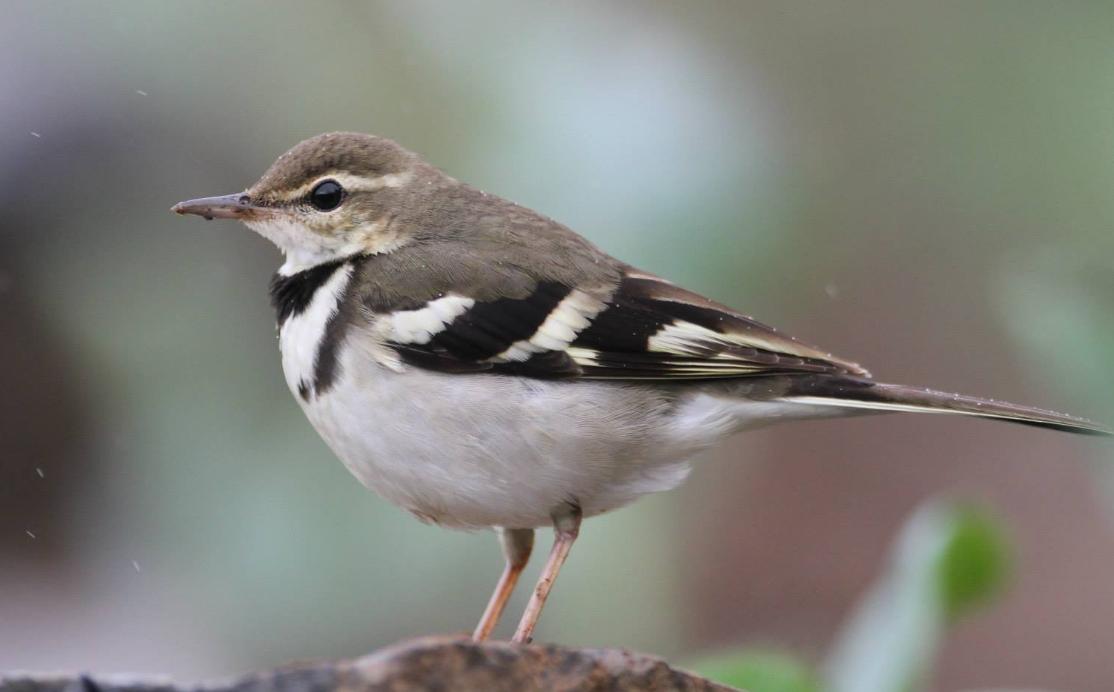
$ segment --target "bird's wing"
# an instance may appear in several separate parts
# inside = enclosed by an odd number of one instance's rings
[[[575,377],[632,380],[699,380],[811,372],[868,376],[862,368],[812,347],[712,301],[655,276],[626,267],[618,280],[605,284],[573,286],[556,281],[538,281],[526,297],[476,300],[464,295],[445,294],[417,308],[380,317],[382,336],[407,364],[449,372],[493,372],[545,378]]]

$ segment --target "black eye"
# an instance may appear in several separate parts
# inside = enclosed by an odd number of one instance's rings
[[[342,201],[344,196],[344,189],[336,182],[332,180],[326,180],[314,187],[310,194],[309,198],[312,205],[317,209],[321,211],[329,211],[338,207]]]

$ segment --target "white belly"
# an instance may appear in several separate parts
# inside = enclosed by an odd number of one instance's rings
[[[347,467],[361,482],[387,499],[429,521],[460,527],[501,526],[523,528],[549,525],[552,512],[563,503],[577,503],[587,516],[622,506],[647,493],[669,489],[680,483],[688,473],[687,459],[725,433],[724,425],[677,425],[676,406],[665,396],[642,387],[594,382],[553,382],[487,374],[451,375],[409,368],[404,376],[374,362],[358,349],[342,348],[338,381],[326,393],[306,401],[299,398],[310,421]]]

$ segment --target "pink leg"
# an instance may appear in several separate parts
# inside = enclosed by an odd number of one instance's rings
[[[534,538],[533,529],[497,529],[506,559],[506,565],[484,612],[473,634],[473,640],[482,641],[488,638],[496,626],[514,589],[517,582],[531,555]]]
[[[578,535],[581,521],[581,513],[579,507],[571,506],[565,511],[554,517],[555,540],[549,556],[514,635],[511,641],[528,644],[532,639],[532,635],[549,594],[560,570],[567,557],[572,546]]]

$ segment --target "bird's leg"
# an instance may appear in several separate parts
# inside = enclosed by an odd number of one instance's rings
[[[487,606],[473,634],[473,641],[481,641],[487,639],[495,627],[531,554],[534,540],[534,531],[530,529],[512,529],[498,528],[497,530],[506,560],[506,564]]]
[[[514,635],[512,641],[520,643],[529,643],[532,639],[532,634],[553,584],[579,532],[582,515],[580,508],[574,505],[569,505],[553,517],[555,538],[552,549]]]

